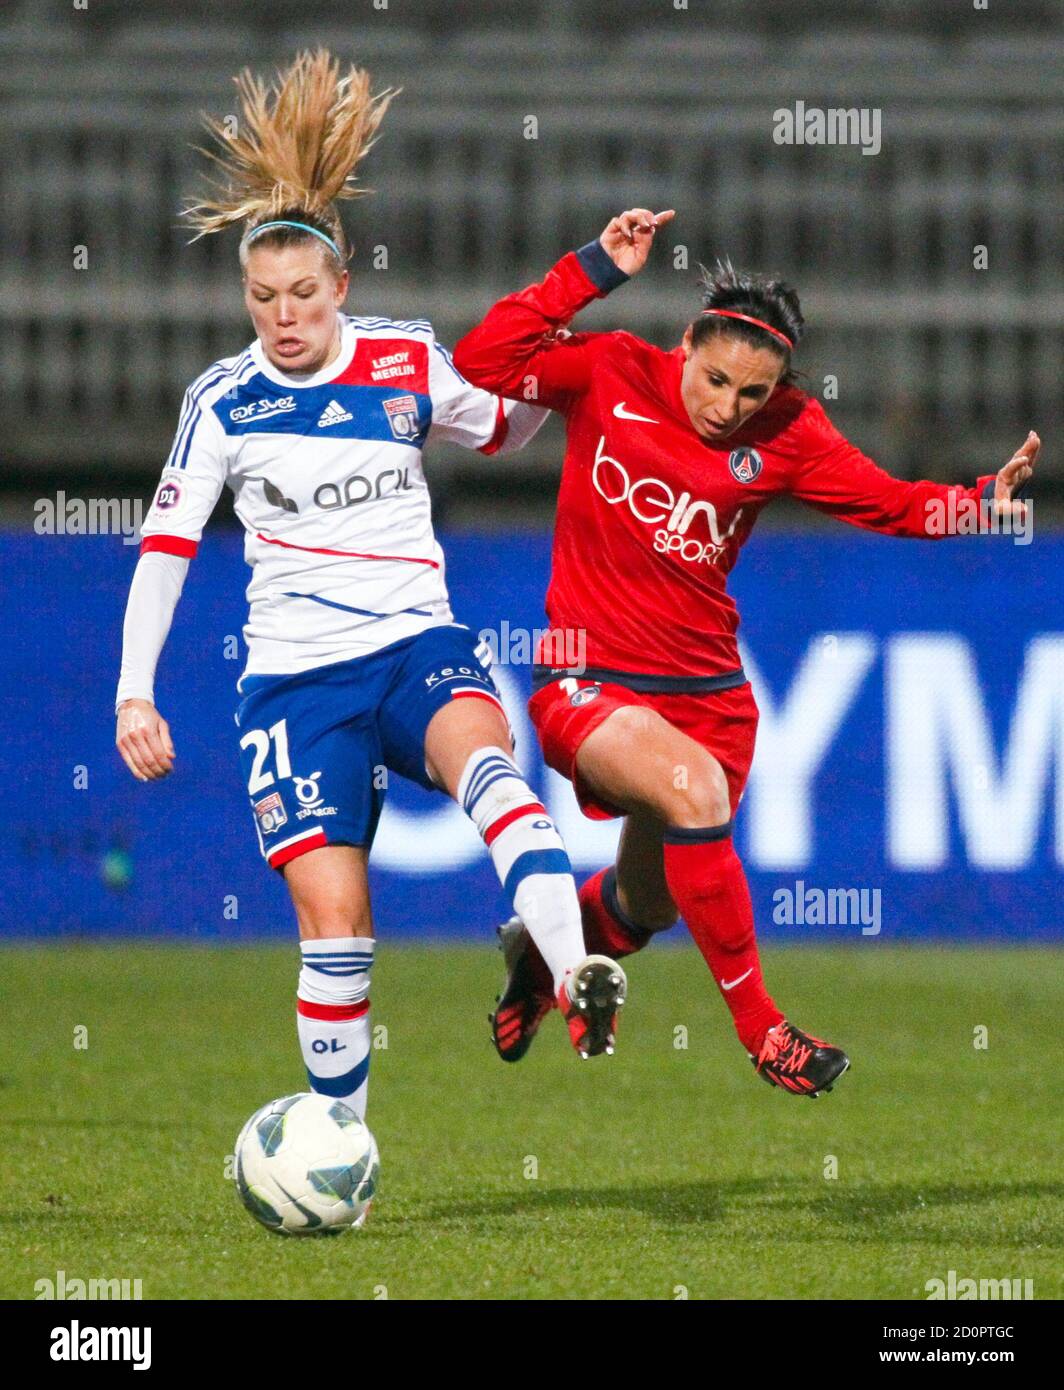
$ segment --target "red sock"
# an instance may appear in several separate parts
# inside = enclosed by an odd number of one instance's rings
[[[615,959],[635,953],[646,945],[654,933],[640,927],[624,914],[617,899],[614,866],[609,866],[594,875],[581,886],[578,896],[581,908],[584,939],[589,954],[604,954]],[[552,977],[536,946],[530,940],[527,958],[535,974],[537,991],[541,986],[545,995],[553,992]]]
[[[664,836],[664,868],[669,889],[731,1012],[736,1031],[745,1049],[755,1055],[760,1051],[766,1031],[784,1018],[764,986],[755,938],[752,906],[744,870],[732,844],[732,822],[700,831],[669,827]]]
[[[594,875],[581,886],[578,895],[581,908],[584,939],[589,953],[601,953],[615,959],[630,955],[644,948],[654,933],[639,926],[623,913],[618,900],[614,866],[609,866]]]

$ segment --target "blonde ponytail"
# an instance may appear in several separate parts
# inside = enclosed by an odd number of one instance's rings
[[[204,115],[204,122],[219,149],[202,151],[222,172],[222,181],[208,181],[207,197],[183,211],[197,238],[244,222],[250,232],[258,224],[282,217],[302,217],[326,231],[342,253],[347,245],[333,202],[362,195],[370,190],[358,186],[354,170],[375,142],[380,123],[396,91],[391,89],[371,96],[369,73],[352,65],[342,78],[339,63],[324,49],[301,52],[270,88],[247,68],[235,80],[240,96],[241,113],[238,132],[230,137],[223,121]]]

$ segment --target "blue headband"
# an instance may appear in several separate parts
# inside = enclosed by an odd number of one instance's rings
[[[309,233],[319,238],[335,253],[338,259],[342,262],[343,258],[338,246],[328,235],[307,224],[293,221],[281,220],[276,220],[257,225],[245,238],[245,244],[249,243],[262,232],[276,227],[292,227]]]

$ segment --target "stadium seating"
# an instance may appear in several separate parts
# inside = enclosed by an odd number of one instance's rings
[[[259,47],[253,31],[238,25],[211,22],[192,25],[173,20],[157,21],[139,19],[135,22],[120,26],[105,39],[107,50],[117,57],[150,62],[171,62],[175,59],[233,63],[243,62]]]
[[[844,22],[948,33],[958,22],[958,0],[760,0],[755,7],[747,0],[713,0],[713,22],[723,27],[767,32],[796,27],[828,27]],[[594,34],[598,39],[646,27],[648,20],[648,0],[609,0],[608,5],[589,0],[524,0],[520,8],[521,21],[530,29],[553,27]],[[392,12],[404,8],[415,12],[418,26],[440,35],[473,25],[514,26],[514,0],[421,0],[405,8],[393,0]],[[994,1],[979,21],[989,24],[1008,22],[1032,25],[1062,25],[1061,8],[1057,0],[1010,0],[1000,6]],[[234,21],[273,32],[292,24],[292,0],[227,0],[224,8]],[[301,0],[299,11],[304,23],[336,23],[337,0]],[[103,25],[121,24],[129,17],[129,0],[92,0],[92,8]],[[183,0],[180,14],[191,24],[216,20],[220,7],[217,0]],[[169,0],[137,0],[137,15],[173,19],[174,11]],[[675,12],[668,4],[668,18],[678,24],[696,24],[707,7],[690,0],[687,11]],[[20,0],[27,13],[40,10],[35,0]],[[387,21],[393,24],[399,15],[388,13]]]
[[[797,63],[827,64],[834,68],[855,70],[863,74],[884,66],[899,65],[932,68],[947,56],[940,41],[916,32],[898,32],[888,29],[842,29],[832,26],[817,34],[803,36],[790,46],[790,57]]]
[[[989,66],[1007,66],[1014,77],[1024,75],[1039,87],[1044,87],[1060,93],[1064,60],[1064,33],[1049,33],[1042,31],[1023,34],[991,34],[974,36],[966,41],[959,54],[962,62],[968,64],[985,64]]]
[[[950,414],[949,448],[961,457],[980,438],[975,421],[986,393],[985,342],[1000,345],[995,424],[1004,440],[1028,422],[1031,381],[1040,382],[1044,428],[1059,418],[1060,319],[1059,148],[1064,9],[1040,0],[1012,0],[1009,11],[960,22],[954,0],[765,0],[755,8],[729,0],[683,12],[668,7],[650,24],[644,0],[611,0],[610,6],[529,0],[518,26],[503,0],[428,0],[386,12],[363,7],[352,25],[340,24],[333,0],[302,0],[297,27],[289,0],[171,5],[94,0],[90,11],[41,18],[37,5],[19,2],[0,28],[0,97],[6,109],[0,167],[0,374],[0,401],[13,419],[33,422],[5,439],[9,459],[122,463],[151,472],[187,377],[245,335],[229,237],[189,246],[176,214],[195,182],[199,111],[232,109],[231,75],[246,63],[268,72],[298,47],[321,42],[404,89],[366,171],[377,194],[346,214],[360,254],[354,265],[359,303],[375,312],[429,314],[452,340],[492,295],[540,272],[558,251],[587,236],[610,210],[639,198],[680,209],[668,245],[686,247],[689,273],[635,284],[623,299],[626,324],[661,341],[672,341],[690,310],[695,262],[720,253],[785,273],[799,285],[815,328],[802,357],[814,379],[845,360],[849,381],[837,413],[867,439],[880,425],[884,398],[942,397]],[[772,140],[773,111],[796,99],[821,105],[873,103],[883,111],[883,150],[873,161],[856,150],[779,149]],[[995,276],[984,283],[972,269],[973,246],[990,238]],[[366,247],[389,246],[388,276],[366,274]],[[92,273],[80,278],[70,270],[71,246],[88,245]],[[46,425],[24,408],[50,394]],[[524,138],[527,114],[541,117],[537,140]],[[944,320],[952,333],[950,353],[938,346]],[[595,307],[588,322],[609,323],[609,309]]]

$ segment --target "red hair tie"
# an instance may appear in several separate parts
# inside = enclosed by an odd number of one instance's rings
[[[769,324],[757,318],[740,312],[717,308],[712,308],[701,311],[704,313],[724,316],[748,322],[766,331],[786,345],[788,349],[793,349],[794,344],[790,338]]]

